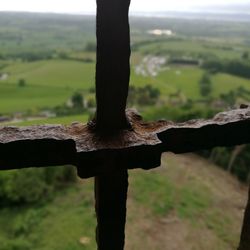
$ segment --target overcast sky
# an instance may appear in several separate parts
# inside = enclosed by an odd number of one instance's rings
[[[76,13],[87,12],[95,12],[95,0],[44,0],[40,1],[28,0],[7,0],[5,1],[1,0],[0,11],[25,11],[48,12]],[[131,11],[141,12],[148,11],[152,12],[155,11],[181,10],[192,10],[195,6],[200,7],[208,5],[226,5],[233,4],[250,3],[250,0],[131,0]]]

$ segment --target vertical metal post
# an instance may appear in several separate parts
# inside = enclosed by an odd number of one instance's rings
[[[241,236],[240,243],[238,250],[249,250],[250,248],[250,186],[249,188],[249,194],[248,201],[245,212],[244,219],[243,223]]]
[[[128,92],[130,73],[130,35],[128,15],[129,10],[130,0],[97,0],[97,29],[96,33],[97,39],[97,53],[96,76],[96,99],[97,103],[96,120],[96,124],[97,130],[110,131],[127,128],[129,126],[125,116],[126,103]]]
[[[98,224],[96,230],[96,239],[98,247],[98,250],[124,250],[125,236],[126,210],[126,206],[128,183],[128,176],[127,169],[123,171],[119,171],[115,173],[110,173],[104,174],[95,178],[95,190],[96,208],[97,220]]]
[[[112,134],[120,130],[130,128],[125,113],[128,91],[130,75],[130,36],[128,14],[129,10],[130,0],[97,0],[97,52],[96,75],[96,94],[97,108],[95,120],[95,127],[97,132],[108,134]],[[123,250],[125,239],[126,206],[128,183],[128,175],[127,170],[119,170],[119,166],[117,166],[117,172],[113,173],[106,173],[99,176],[95,177],[95,192],[97,221],[96,238],[98,250]]]

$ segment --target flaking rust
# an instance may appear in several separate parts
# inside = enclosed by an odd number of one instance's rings
[[[127,116],[132,128],[118,131],[111,134],[102,134],[98,133],[86,124],[74,123],[68,126],[58,125],[47,125],[23,127],[0,127],[0,169],[11,169],[16,168],[59,165],[70,164],[78,166],[79,174],[83,177],[91,177],[109,170],[107,164],[103,165],[104,158],[109,158],[116,163],[115,165],[123,169],[141,168],[148,169],[156,167],[160,165],[161,152],[170,151],[177,153],[189,152],[209,148],[216,146],[229,146],[248,143],[250,142],[250,109],[246,107],[243,109],[238,109],[217,114],[213,119],[205,120],[193,120],[182,123],[176,123],[162,120],[157,122],[147,123],[143,121],[141,116],[134,110],[127,110]]]

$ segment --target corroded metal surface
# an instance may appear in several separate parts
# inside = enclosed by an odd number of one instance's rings
[[[213,119],[207,120],[194,120],[179,124],[174,124],[166,127],[162,130],[157,132],[157,134],[163,145],[163,151],[171,151],[175,153],[180,153],[191,152],[196,150],[207,149],[218,146],[230,146],[248,143],[250,142],[250,111],[249,107],[244,109],[238,109],[217,114]]]
[[[95,79],[96,87],[96,97],[97,107],[95,121],[96,119],[96,128],[99,130],[114,130],[129,127],[125,114],[130,75],[130,36],[128,14],[129,10],[130,0],[97,0],[97,17],[96,22],[97,52],[96,75]]]
[[[250,208],[250,189],[249,187],[248,200],[247,205],[245,211],[243,223],[241,236],[240,243],[238,250],[249,250],[250,242]]]
[[[57,125],[48,125],[24,127],[0,127],[0,169],[7,169],[37,166],[41,166],[70,164],[78,166],[79,175],[83,177],[90,177],[113,170],[108,166],[116,166],[122,169],[141,168],[147,169],[159,166],[160,162],[161,153],[167,151],[178,153],[188,152],[218,146],[228,146],[247,143],[250,143],[250,108],[229,111],[217,114],[213,119],[207,120],[194,120],[183,123],[177,123],[160,120],[162,121],[147,123],[143,122],[142,118],[133,110],[127,110],[127,116],[132,127],[132,130],[122,130],[112,134],[98,134],[87,125],[76,123],[69,126]],[[107,164],[108,161],[113,164]]]

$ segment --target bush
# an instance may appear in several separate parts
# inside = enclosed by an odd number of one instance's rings
[[[76,178],[75,169],[72,167],[53,167],[49,168],[42,168],[34,169],[32,168],[28,169],[8,171],[0,173],[0,195],[1,205],[16,203],[22,204],[29,203],[40,202],[49,198],[49,191],[60,187],[66,183],[70,183],[75,182]]]
[[[46,214],[44,209],[27,209],[25,213],[16,217],[15,220],[13,229],[13,233],[15,236],[16,237],[20,237],[20,236],[29,234],[32,231],[33,227],[36,227],[44,217]]]
[[[1,173],[1,190],[2,200],[8,201],[16,203],[28,203],[37,201],[42,199],[46,194],[49,188],[46,184],[44,180],[44,173],[43,169],[27,169],[23,170],[17,170],[9,172],[3,175]]]
[[[244,100],[249,101],[250,99],[250,91],[246,89],[243,87],[239,87],[238,89],[232,90],[227,93],[222,94],[220,95],[220,99],[224,101],[224,102],[230,106],[236,105],[235,104],[238,98],[242,98]]]
[[[22,238],[17,238],[19,239],[10,240],[5,242],[1,242],[0,250],[31,250],[32,248],[30,243],[26,240]]]
[[[157,88],[151,86],[153,85],[149,85],[149,84],[143,87],[135,87],[131,86],[129,90],[128,101],[129,104],[131,105],[138,104],[142,106],[155,104],[160,95],[160,90]]]
[[[85,51],[90,52],[95,52],[96,50],[96,43],[92,42],[88,42],[86,46],[85,47]]]
[[[242,58],[244,60],[248,60],[249,58],[249,52],[245,51],[244,53],[243,51]]]
[[[199,82],[200,92],[200,94],[204,97],[206,97],[210,95],[212,91],[212,85],[211,78],[209,73],[205,72],[202,76]]]
[[[21,87],[25,87],[26,86],[26,82],[25,79],[19,79],[18,82],[18,86]]]
[[[177,122],[184,122],[188,120],[196,119],[201,118],[210,118],[214,116],[219,110],[207,108],[196,107],[192,107],[192,109],[187,109],[186,104],[179,107],[167,106],[157,107],[153,107],[149,109],[148,108],[143,117],[147,120],[151,120],[149,121],[163,119],[176,121]]]
[[[72,101],[73,108],[80,108],[80,109],[84,107],[84,99],[82,94],[78,92],[75,92],[71,98],[71,103]]]

